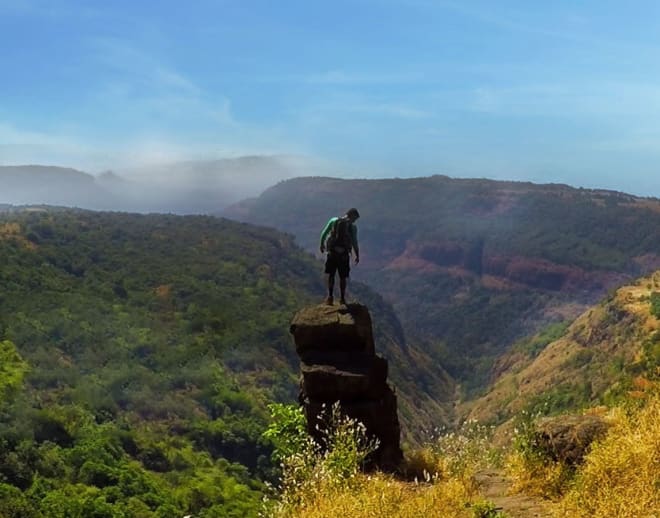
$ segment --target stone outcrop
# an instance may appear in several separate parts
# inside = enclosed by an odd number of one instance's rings
[[[393,470],[397,468],[402,459],[396,395],[387,383],[388,365],[386,360],[376,356],[371,319],[368,309],[360,303],[336,306],[321,305],[304,308],[295,315],[290,328],[301,363],[301,380],[300,401],[304,408],[309,434],[321,441],[322,416],[335,402],[339,402],[342,413],[364,424],[368,435],[378,439],[380,447],[370,456],[369,463],[382,469]]]
[[[541,419],[537,424],[534,434],[535,446],[548,457],[568,465],[575,465],[581,463],[592,443],[605,435],[608,429],[608,424],[601,417],[594,415],[575,415],[571,416],[560,416]]]

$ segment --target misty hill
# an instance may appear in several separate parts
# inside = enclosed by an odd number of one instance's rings
[[[187,214],[202,214],[214,212],[228,205],[259,194],[268,187],[284,179],[307,174],[305,163],[295,157],[275,156],[247,156],[238,158],[209,161],[191,161],[105,172],[97,176],[67,168],[34,165],[24,166],[0,166],[0,204],[26,205],[43,204],[101,210],[112,210],[136,212],[157,212]]]
[[[303,161],[294,157],[280,156],[245,156],[236,158],[206,161],[187,161],[135,168],[128,168],[119,172],[124,177],[133,179],[136,183],[156,190],[152,192],[144,189],[130,196],[135,206],[147,206],[151,211],[182,213],[211,213],[240,200],[258,195],[267,188],[282,180],[308,174],[307,167]]]
[[[306,249],[317,251],[319,232],[329,216],[340,214],[353,205],[363,214],[359,222],[362,260],[354,275],[374,287],[390,301],[401,318],[409,338],[424,340],[427,351],[467,386],[484,386],[495,359],[514,341],[541,329],[548,323],[570,320],[605,294],[609,288],[660,266],[660,201],[608,191],[576,189],[563,185],[538,185],[527,183],[456,179],[438,176],[426,178],[379,180],[343,180],[328,178],[301,178],[283,182],[265,191],[261,196],[229,208],[224,214],[245,221],[268,225],[293,233]]]
[[[652,275],[620,288],[604,300],[581,315],[554,340],[544,343],[543,334],[518,342],[509,354],[498,361],[498,378],[487,394],[465,407],[464,412],[481,421],[500,422],[514,416],[523,410],[533,413],[539,412],[549,414],[603,404],[612,405],[624,397],[634,396],[641,390],[660,380],[660,270]]]
[[[110,193],[97,183],[92,175],[74,169],[57,167],[33,165],[24,166],[0,166],[0,203],[17,205],[40,204],[45,204],[81,207],[110,208],[113,203],[109,198]]]
[[[100,213],[49,208],[14,210],[0,212],[0,287],[0,468],[2,505],[51,506],[63,515],[92,515],[91,509],[118,509],[130,516],[181,516],[217,505],[216,513],[238,516],[256,516],[264,480],[272,479],[274,466],[269,461],[271,446],[262,440],[269,402],[295,402],[298,388],[298,361],[287,329],[296,310],[321,299],[323,294],[318,263],[294,244],[292,237],[267,229],[209,217]],[[390,359],[392,381],[397,385],[402,417],[409,430],[444,421],[452,387],[441,369],[407,340],[391,308],[369,289],[355,285],[352,294],[370,307],[374,319],[377,350]],[[28,501],[26,496],[38,492],[41,498]],[[39,507],[43,515],[50,515],[47,507]]]

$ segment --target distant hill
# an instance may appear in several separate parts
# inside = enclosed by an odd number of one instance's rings
[[[516,340],[540,330],[549,323],[570,320],[613,287],[660,266],[660,201],[609,191],[577,189],[568,186],[453,178],[437,176],[425,178],[378,180],[344,180],[329,178],[300,178],[282,182],[255,198],[230,207],[224,214],[235,219],[274,227],[294,234],[305,249],[317,251],[319,231],[329,216],[340,214],[353,205],[363,214],[359,223],[362,260],[354,275],[375,288],[394,306],[410,339],[425,341],[425,349],[470,391],[486,385],[494,362]]]
[[[660,270],[650,275],[618,289],[599,304],[589,309],[549,343],[540,335],[518,342],[510,352],[497,363],[498,377],[490,390],[478,400],[466,404],[462,411],[471,417],[484,422],[501,422],[511,418],[523,410],[533,413],[549,414],[602,404],[614,405],[623,397],[634,397],[653,382],[660,381]]]
[[[216,212],[228,205],[248,197],[255,196],[279,181],[296,176],[308,174],[307,166],[302,160],[284,156],[246,156],[232,159],[205,161],[191,161],[121,169],[94,176],[77,170],[67,168],[35,165],[17,166],[0,166],[0,204],[26,205],[43,204],[101,210],[116,210],[147,213],[152,212],[187,214],[205,214]]]
[[[98,184],[93,176],[75,169],[35,165],[23,166],[0,166],[0,203],[19,205],[38,204],[45,204],[78,207],[110,208],[113,202],[108,191]]]
[[[262,440],[269,402],[295,402],[298,388],[298,362],[288,330],[293,313],[323,297],[318,263],[294,244],[292,237],[272,230],[210,217],[110,213],[40,207],[21,209],[6,207],[0,216],[0,408],[0,508],[37,508],[41,514],[96,516],[109,507],[128,516],[164,516],[196,515],[216,504],[216,515],[256,516],[265,480],[272,479],[271,446]],[[449,422],[453,387],[443,369],[408,341],[391,307],[368,288],[356,284],[351,294],[370,307],[374,321],[377,350],[390,359],[392,381],[397,385],[402,420],[409,434],[439,422]],[[29,501],[27,495],[38,494],[40,498]]]

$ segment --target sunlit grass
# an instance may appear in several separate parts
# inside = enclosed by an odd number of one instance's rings
[[[278,495],[266,503],[265,516],[277,518],[376,517],[444,517],[487,518],[501,516],[491,503],[483,500],[474,475],[481,470],[500,466],[499,451],[491,447],[490,429],[469,421],[456,431],[439,434],[422,448],[407,453],[405,462],[397,474],[365,473],[360,472],[360,448],[345,447],[360,442],[360,433],[355,435],[354,422],[341,421],[333,440],[344,445],[340,457],[321,452],[310,444],[303,455],[293,455],[283,463],[283,484]],[[551,499],[557,502],[556,515],[566,518],[655,517],[660,509],[660,394],[649,390],[643,403],[612,409],[606,414],[610,424],[609,433],[592,447],[581,466],[569,467],[543,457],[524,437],[532,428],[521,429],[505,464],[514,491]],[[527,419],[524,426],[532,426],[533,420]]]
[[[586,458],[584,466],[580,469],[573,488],[566,495],[561,502],[560,516],[600,518],[610,517],[635,518],[660,516],[660,395],[656,391],[641,410],[628,412],[618,409],[613,416],[613,426],[606,438],[594,446]]]
[[[339,446],[339,452],[322,451],[309,442],[298,452],[288,456],[282,464],[283,472],[281,488],[275,499],[266,502],[265,516],[281,518],[372,517],[440,517],[445,518],[499,516],[490,504],[480,499],[474,477],[476,471],[491,464],[496,457],[490,444],[491,429],[472,422],[466,423],[456,431],[439,434],[424,447],[407,454],[403,465],[395,475],[379,472],[361,473],[360,462],[364,457],[364,445],[356,449],[350,445],[365,444],[361,436],[364,432],[357,423],[345,418],[334,418],[335,424],[329,432],[329,441]],[[287,449],[294,443],[289,440],[299,436],[289,425],[298,422],[297,414],[274,409],[282,421],[272,426],[270,436]]]
[[[660,395],[656,389],[647,391],[642,402],[612,409],[605,415],[610,424],[608,434],[601,440],[594,443],[581,465],[571,468],[546,458],[524,441],[527,430],[519,430],[519,437],[515,448],[507,458],[506,467],[513,484],[512,489],[517,492],[550,498],[558,502],[557,515],[563,518],[588,518],[622,517],[636,518],[660,516]]]
[[[474,493],[474,489],[465,485],[462,481],[457,479],[424,481],[415,483],[399,480],[390,475],[378,473],[371,475],[358,474],[350,485],[339,485],[329,481],[322,481],[302,497],[297,505],[287,506],[282,504],[272,511],[274,517],[318,518],[339,517],[399,517],[404,518],[439,517],[454,518],[474,516],[467,505]]]

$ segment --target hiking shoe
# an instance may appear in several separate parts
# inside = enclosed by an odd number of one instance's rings
[[[328,296],[325,300],[325,304],[330,306],[333,305],[334,301],[332,296]]]
[[[347,304],[345,298],[341,298],[340,301],[340,305],[345,305]]]

